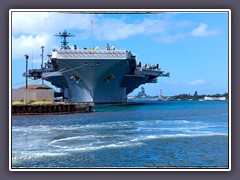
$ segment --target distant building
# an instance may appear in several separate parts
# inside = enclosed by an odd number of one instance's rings
[[[195,90],[194,97],[198,96],[197,90],[196,92]]]
[[[29,85],[27,90],[25,87],[25,86],[18,89],[12,89],[12,101],[21,101],[25,102],[34,101],[48,101],[53,102],[54,100],[54,90],[51,88],[45,85],[40,84],[37,84],[33,85]]]
[[[204,100],[226,100],[226,97],[204,97]]]

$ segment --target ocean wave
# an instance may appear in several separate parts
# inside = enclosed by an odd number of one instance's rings
[[[51,145],[55,143],[64,141],[79,140],[94,140],[108,138],[120,138],[125,136],[122,135],[84,135],[80,136],[75,136],[63,138],[58,139],[54,140],[48,144]]]
[[[191,130],[197,130],[209,128],[214,127],[212,126],[187,126],[187,127],[185,126],[183,127],[168,127],[170,128],[166,127],[140,127],[136,130],[139,131],[176,131]]]
[[[175,138],[192,137],[198,137],[217,136],[228,136],[228,134],[224,133],[217,133],[205,131],[201,131],[203,132],[188,132],[188,134],[184,133],[172,134],[151,135],[139,136],[134,136],[127,139],[127,136],[125,140],[124,141],[120,141],[114,140],[117,142],[112,143],[111,142],[111,141],[104,140],[104,139],[102,135],[103,140],[99,140],[98,142],[91,141],[93,142],[84,143],[76,145],[75,146],[71,144],[63,146],[56,144],[59,142],[63,141],[67,141],[79,138],[80,137],[71,137],[53,141],[49,144],[51,145],[62,149],[67,152],[70,151],[88,151],[97,150],[105,148],[116,148],[133,146],[140,145],[146,140],[157,139]],[[93,137],[95,136],[90,136]]]
[[[162,134],[160,135],[150,134],[143,136],[132,136],[131,138],[120,141],[113,142],[107,141],[100,141],[97,143],[91,142],[91,143],[76,145],[69,144],[69,145],[66,144],[63,146],[56,143],[63,141],[75,140],[79,138],[81,138],[81,136],[69,137],[53,141],[48,144],[54,147],[59,147],[49,150],[51,152],[41,152],[37,151],[37,152],[32,151],[22,152],[15,154],[13,154],[12,159],[13,164],[18,163],[22,161],[28,161],[35,158],[45,158],[57,156],[66,156],[70,154],[68,153],[75,152],[85,152],[99,150],[107,148],[124,148],[134,146],[140,146],[144,144],[147,140],[159,139],[180,138],[187,138],[215,136],[228,136],[228,134],[224,133],[203,132],[205,133],[186,134],[182,133],[174,134]],[[95,135],[88,135],[84,138],[90,137],[94,139]],[[104,136],[100,136],[98,137],[102,137]]]
[[[210,132],[206,133],[192,134],[179,134],[165,135],[161,135],[163,136],[159,138],[170,138],[185,137],[199,137],[214,136],[228,136],[228,134],[224,133],[217,133]]]
[[[173,138],[190,137],[199,137],[216,136],[228,136],[228,134],[224,133],[212,133],[211,132],[204,134],[205,133],[201,134],[202,133],[196,134],[170,134],[154,135],[150,135],[138,137],[131,140],[129,141],[133,142],[144,141],[144,140],[157,139]]]
[[[22,132],[26,133],[37,132],[45,132],[49,133],[55,131],[71,131],[78,130],[97,129],[105,129],[122,128],[126,127],[133,128],[140,126],[140,127],[161,125],[161,126],[166,125],[172,125],[170,124],[177,125],[202,125],[207,124],[205,122],[197,121],[191,121],[182,119],[178,120],[165,120],[155,119],[157,120],[152,120],[132,121],[126,121],[110,122],[98,123],[83,125],[66,125],[56,126],[42,125],[23,127],[12,127],[12,131],[15,132]]]
[[[12,131],[15,132],[26,132],[24,133],[29,132],[47,132],[53,128],[52,126],[44,125],[37,125],[35,126],[29,126],[25,127],[27,126],[22,127],[24,126],[18,127],[20,126],[16,127],[12,127]]]
[[[72,151],[91,151],[98,150],[106,148],[120,148],[124,147],[137,146],[143,144],[140,142],[133,143],[129,141],[125,141],[127,142],[120,142],[109,144],[96,146],[92,146],[78,147],[72,147],[68,149],[64,150],[67,152]]]

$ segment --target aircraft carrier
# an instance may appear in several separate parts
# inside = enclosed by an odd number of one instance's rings
[[[119,50],[106,44],[106,48],[102,51],[97,48],[91,49],[83,48],[85,49],[77,49],[76,45],[71,49],[68,45],[67,38],[75,36],[65,31],[55,35],[62,38],[61,47],[60,49],[53,49],[52,53],[48,56],[49,58],[44,67],[42,63],[41,69],[29,69],[27,76],[30,78],[37,79],[41,78],[48,81],[53,85],[60,88],[60,93],[67,102],[93,102],[96,104],[104,104],[125,103],[127,100],[127,95],[142,84],[149,83],[157,83],[157,77],[169,77],[170,73],[161,70],[158,64],[150,66],[146,64],[142,65],[142,63],[137,61],[136,56],[131,51],[125,50]]]

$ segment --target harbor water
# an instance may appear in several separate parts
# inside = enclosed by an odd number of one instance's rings
[[[62,115],[18,116],[12,116],[12,163],[11,161],[12,168],[127,168],[212,168],[227,169],[229,164],[229,132],[228,101],[163,101],[145,100],[139,101],[133,100],[133,104],[117,106],[104,106],[94,107],[96,113],[85,113]]]

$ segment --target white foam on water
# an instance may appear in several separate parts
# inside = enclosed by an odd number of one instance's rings
[[[26,133],[27,131],[28,133],[35,132],[50,132],[58,130],[62,131],[66,130],[69,131],[73,130],[77,130],[84,129],[82,130],[91,129],[102,129],[100,128],[109,129],[114,128],[119,127],[117,128],[126,127],[135,127],[140,125],[141,126],[146,126],[167,125],[172,124],[176,125],[191,124],[205,124],[202,122],[191,121],[183,120],[162,120],[156,119],[158,120],[153,120],[133,121],[128,121],[112,122],[100,123],[84,125],[75,125],[65,126],[67,125],[57,127],[53,126],[45,125],[32,126],[24,127],[12,127],[13,132],[21,132],[21,131]]]
[[[74,146],[65,147],[64,150],[65,152],[74,151],[90,151],[97,150],[105,148],[119,148],[133,146],[141,145],[145,142],[142,142],[146,140],[157,139],[175,138],[188,137],[199,137],[214,136],[219,135],[223,136],[227,136],[227,134],[223,133],[212,133],[210,132],[206,133],[206,132],[203,134],[199,133],[191,134],[171,134],[153,135],[149,135],[136,137],[136,136],[129,140],[113,143],[109,144],[105,144],[106,142],[98,143],[100,144],[96,146],[96,143],[90,143],[81,147],[77,146],[74,147]],[[102,143],[104,143],[104,144],[103,146]]]
[[[58,142],[65,141],[69,141],[79,139],[83,139],[83,137],[81,136],[75,136],[73,137],[62,138],[60,139],[54,140],[48,144],[51,145]],[[90,135],[87,137],[91,137],[93,135]],[[86,136],[85,135],[85,137],[86,137]]]
[[[86,130],[90,129],[94,130],[99,129],[106,129],[104,130],[117,128],[119,130],[123,129],[125,131],[130,131],[149,130],[147,131],[156,130],[173,130],[175,131],[180,130],[197,129],[210,128],[209,124],[205,122],[184,120],[180,119],[182,120],[153,120],[135,121],[131,121],[111,122],[103,123],[93,124],[78,126],[64,126],[51,129],[54,130],[62,130],[60,131],[69,130],[67,131],[76,130]],[[171,125],[176,127],[172,127],[168,129],[164,129],[164,126],[171,126]],[[212,125],[212,127],[216,127],[214,126]],[[128,129],[124,128],[128,127]]]
[[[190,137],[199,137],[216,136],[228,136],[228,134],[224,133],[217,133],[207,132],[209,133],[205,133],[201,134],[203,133],[196,134],[198,133],[192,134],[170,134],[154,135],[150,135],[137,137],[129,141],[133,142],[137,142],[146,140],[157,139],[173,138]]]
[[[52,126],[42,125],[39,125],[35,126],[30,126],[24,127],[26,126],[22,127],[23,126],[19,127],[12,127],[12,131],[13,133],[16,132],[23,132],[27,133],[36,132],[48,132],[53,128]]]
[[[175,131],[190,130],[198,130],[208,128],[213,126],[188,126],[186,127],[175,127],[171,128],[173,127],[166,128],[168,127],[161,128],[163,127],[139,127],[138,130],[151,131],[158,131],[156,130],[163,131]]]
[[[107,138],[112,138],[116,137],[114,138],[125,137],[122,135],[112,135],[106,134],[108,135],[90,135],[74,136],[70,137],[62,138],[55,140],[54,140],[48,144],[51,144],[49,145],[59,142],[64,141],[79,140],[89,140],[94,139],[92,140]]]
[[[77,147],[73,147],[66,150],[67,152],[71,151],[69,152],[74,151],[91,151],[98,150],[106,148],[119,148],[133,146],[141,145],[142,144],[141,142],[133,143],[129,141],[125,141],[127,142],[121,142],[115,143],[104,145],[97,146],[93,146]]]
[[[187,129],[199,129],[206,128],[210,125],[207,124],[209,123],[192,121],[182,120],[151,120],[147,121],[140,121],[134,122],[136,123],[129,128],[133,128],[132,131],[142,131],[140,130],[149,131],[161,131],[166,130],[171,131],[177,131]]]
[[[80,146],[81,147],[92,146],[93,144],[97,144],[99,145],[104,144],[107,142],[112,142],[108,140],[110,139],[108,138],[114,139],[114,141],[115,141],[120,138],[121,139],[125,137],[124,135],[116,135],[107,134],[103,135],[90,135],[76,136],[63,138],[51,141],[48,145],[57,148],[62,149],[66,149],[78,147]],[[75,142],[70,142],[73,141]]]
[[[103,124],[90,124],[88,125],[73,126],[62,126],[58,128],[55,128],[55,130],[72,130],[87,129],[93,129],[104,128],[107,126]]]
[[[16,138],[16,143],[21,141],[21,139],[28,138],[29,151],[24,154],[20,149],[16,150],[18,154],[12,156],[12,161],[17,162],[23,160],[28,160],[34,158],[39,158],[55,156],[64,156],[73,151],[90,151],[108,148],[121,148],[133,146],[141,146],[146,140],[159,139],[188,137],[221,136],[228,136],[227,133],[210,132],[215,130],[216,127],[224,127],[224,124],[211,124],[201,121],[194,121],[182,119],[157,119],[153,120],[131,121],[106,122],[83,125],[64,125],[56,127],[56,126],[43,125],[23,127],[12,127],[13,137]],[[48,151],[49,145],[52,150],[51,152],[42,152],[37,148],[42,145]],[[59,131],[65,135],[57,139],[51,140],[51,138],[59,135]],[[53,133],[44,138],[43,138],[46,133]],[[18,140],[19,134],[23,135]],[[106,134],[99,134],[99,132],[103,132]],[[139,131],[143,131],[143,133],[139,133]],[[78,131],[82,133],[77,134]],[[72,133],[73,131],[77,132]]]

